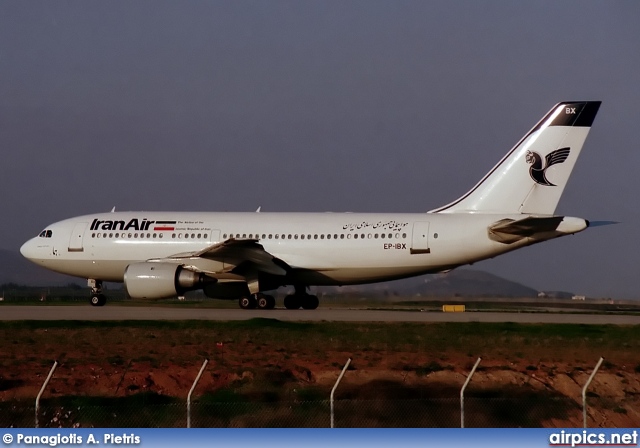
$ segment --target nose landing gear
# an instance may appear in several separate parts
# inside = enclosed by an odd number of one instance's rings
[[[106,303],[106,296],[102,292],[102,280],[88,279],[88,285],[91,289],[91,295],[90,302],[92,306],[104,306]]]

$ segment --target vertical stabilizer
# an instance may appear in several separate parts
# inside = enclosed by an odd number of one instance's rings
[[[601,103],[597,101],[576,101],[572,102],[562,102],[553,107],[532,130],[528,132],[484,178],[470,191],[455,201],[430,212],[449,213],[515,213],[549,215],[553,214],[568,180]]]

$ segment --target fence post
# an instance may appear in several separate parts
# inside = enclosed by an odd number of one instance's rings
[[[586,395],[586,391],[593,379],[604,359],[605,358],[601,357],[582,390],[583,410],[583,428],[587,428],[587,414]]]
[[[57,361],[55,361],[49,373],[38,394],[36,398],[35,405],[35,428],[39,428],[38,413],[39,415],[39,401],[41,397],[57,366]]]
[[[477,360],[470,373],[462,387],[460,391],[460,401],[461,423],[461,428],[464,428],[464,392],[467,386],[475,372],[476,369],[481,361],[481,360],[480,356]]]
[[[191,428],[191,396],[204,370],[208,362],[208,359],[205,359],[201,368],[188,394],[187,401],[187,428]]]
[[[331,391],[330,398],[330,404],[331,424],[331,428],[334,428],[334,393],[343,376],[349,365],[351,361],[351,358],[349,358]]]

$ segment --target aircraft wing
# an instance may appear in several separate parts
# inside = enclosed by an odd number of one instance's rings
[[[196,267],[204,263],[198,263],[198,259],[203,260],[211,260],[223,263],[229,266],[228,272],[242,264],[247,265],[251,265],[255,270],[275,275],[286,275],[288,265],[265,250],[263,246],[254,239],[244,239],[240,240],[231,238],[225,241],[211,245],[199,251],[175,254],[167,258],[172,261],[181,260],[187,261],[189,265]],[[208,271],[206,268],[199,270]]]

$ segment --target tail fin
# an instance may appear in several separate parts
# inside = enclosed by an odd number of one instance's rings
[[[516,213],[549,215],[553,214],[600,106],[601,101],[585,101],[581,102],[562,102],[553,107],[542,120],[517,143],[513,149],[472,189],[462,197],[447,205],[429,212],[452,213],[476,212],[491,213]]]

